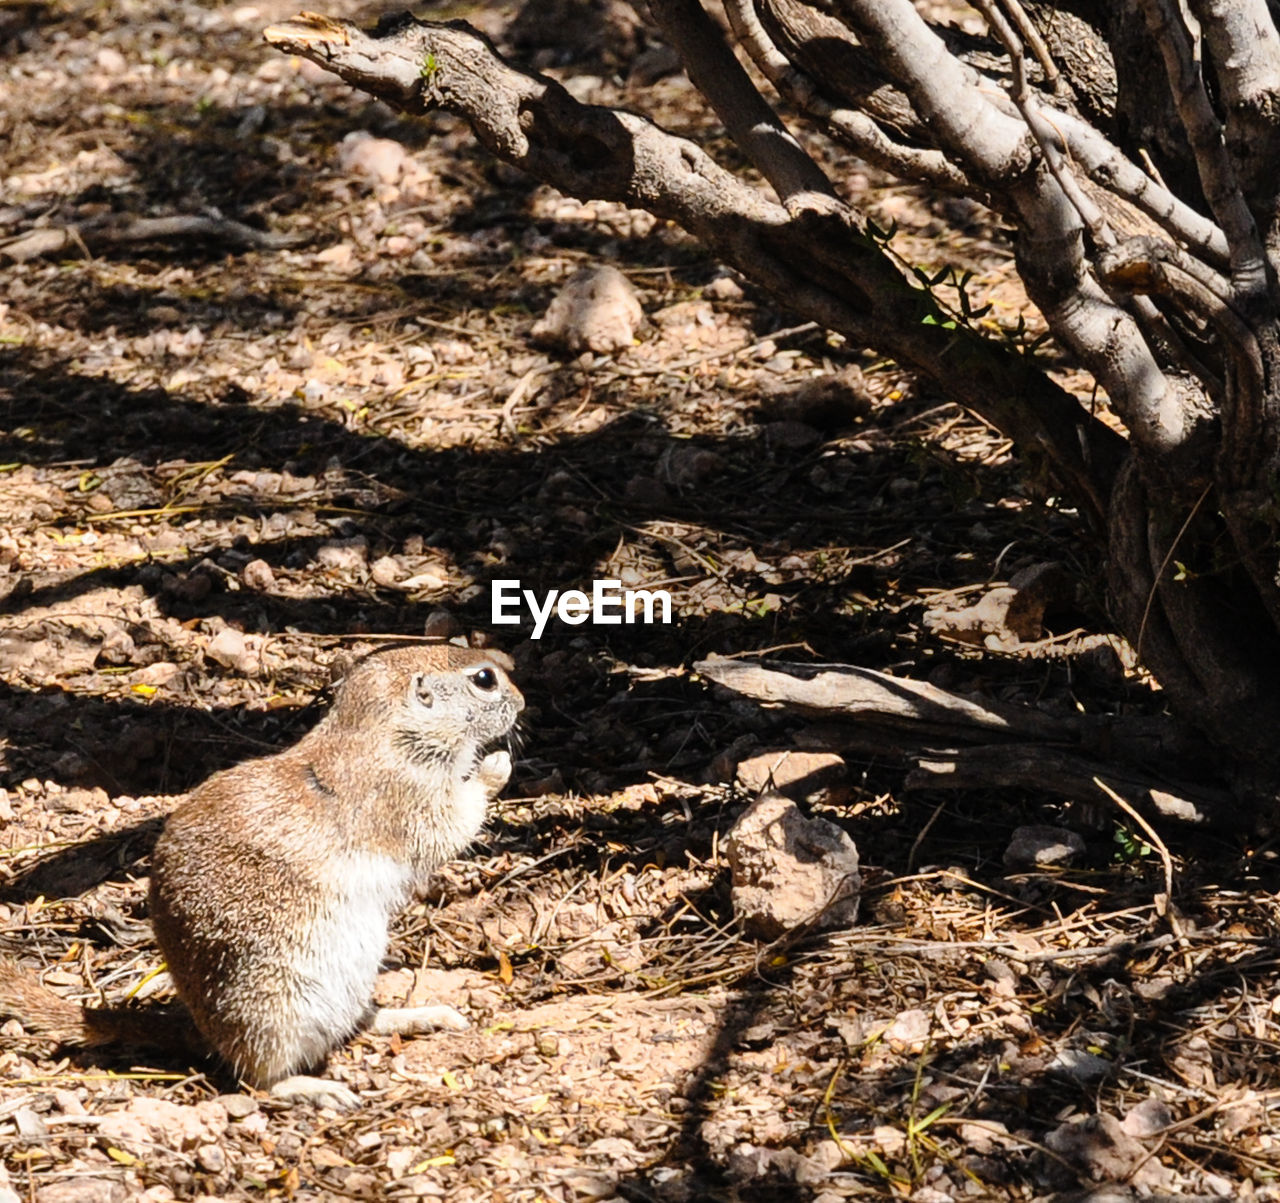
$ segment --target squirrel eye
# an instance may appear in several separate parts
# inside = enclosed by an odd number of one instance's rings
[[[473,674],[471,679],[478,688],[484,691],[491,691],[498,686],[498,678],[495,672],[489,668],[482,668]]]

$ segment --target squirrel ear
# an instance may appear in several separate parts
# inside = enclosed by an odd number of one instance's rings
[[[413,684],[416,697],[421,704],[427,707],[432,706],[434,701],[433,692],[428,683],[428,678],[426,674],[421,674],[414,677]]]

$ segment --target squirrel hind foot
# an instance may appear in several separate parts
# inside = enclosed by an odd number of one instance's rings
[[[466,1030],[471,1026],[467,1018],[455,1009],[447,1005],[430,1005],[428,1006],[393,1008],[389,1007],[380,1008],[375,1012],[366,1029],[370,1034],[409,1036],[444,1029],[457,1031]]]
[[[359,1107],[359,1097],[346,1086],[332,1080],[306,1075],[292,1075],[273,1083],[269,1088],[268,1092],[272,1098],[291,1104],[305,1103],[338,1111],[351,1111]]]

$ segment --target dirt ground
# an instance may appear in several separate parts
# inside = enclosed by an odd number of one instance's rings
[[[864,864],[861,915],[852,927],[760,943],[734,920],[723,839],[752,796],[735,764],[813,739],[809,724],[710,688],[690,667],[711,653],[861,665],[1059,714],[1160,714],[1160,692],[1129,660],[1072,653],[1111,631],[1099,596],[1103,565],[1077,522],[997,435],[875,354],[816,332],[727,274],[681,232],[640,213],[569,199],[493,163],[448,116],[412,123],[262,44],[261,29],[295,5],[5,0],[0,17],[0,942],[63,995],[149,1005],[169,992],[145,917],[147,853],[173,797],[218,768],[292,742],[317,719],[337,664],[388,639],[455,633],[510,650],[528,703],[523,756],[484,840],[396,924],[382,999],[450,1000],[472,1019],[469,1032],[354,1040],[329,1066],[366,1104],[351,1115],[273,1103],[211,1066],[51,1048],[9,1021],[0,1027],[0,1202],[226,1198],[693,1201],[1187,1196],[1280,1199],[1276,851],[1264,838],[1162,826],[1159,847],[1126,814],[1010,790],[908,790],[901,764],[860,752],[803,803],[852,835]],[[958,266],[991,324],[1031,323],[1001,232],[982,212],[896,186],[828,148],[825,161],[923,267]],[[595,101],[639,107],[733,160],[686,81],[618,16],[575,60],[524,32],[520,52]],[[529,330],[571,272],[603,261],[627,274],[647,315],[634,344],[615,355],[558,356],[532,344]],[[563,590],[602,576],[673,593],[671,625],[496,627],[489,620],[492,579]],[[976,600],[1021,569],[1052,560],[1068,578],[1037,640],[969,643],[923,616]],[[1012,832],[1028,823],[1065,826],[1081,838],[1069,864],[1006,864]],[[373,164],[340,148],[357,130],[394,142]],[[501,39],[511,10],[456,10]],[[137,224],[174,215],[215,220],[193,233]],[[324,11],[370,22],[387,6],[333,2]]]

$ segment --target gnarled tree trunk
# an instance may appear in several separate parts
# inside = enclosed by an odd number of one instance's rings
[[[929,25],[909,0],[722,0],[731,35],[782,96],[866,160],[903,178],[983,200],[1013,225],[1018,272],[1056,337],[1095,379],[1128,433],[1119,435],[1049,378],[1031,355],[983,336],[887,254],[883,236],[835,191],[736,58],[723,28],[694,0],[648,0],[648,14],[773,195],[740,180],[696,146],[631,113],[581,104],[553,80],[511,66],[467,24],[392,17],[372,32],[310,13],[266,31],[274,46],[308,57],[407,112],[443,107],[465,118],[492,153],[573,196],[620,201],[675,221],[798,313],[917,370],[1016,441],[1023,454],[1047,460],[1063,492],[1109,545],[1113,616],[1181,713],[1211,736],[1241,791],[1272,807],[1280,793],[1280,585],[1277,408],[1280,403],[1280,37],[1268,0],[1189,0],[1192,17],[1174,0],[1115,5],[1101,0],[973,0],[991,32],[985,41]]]

